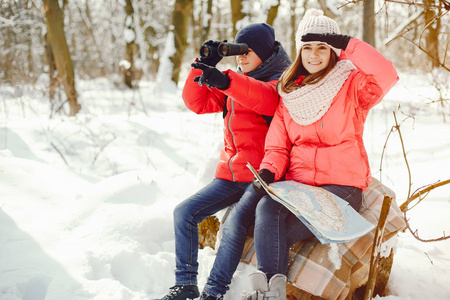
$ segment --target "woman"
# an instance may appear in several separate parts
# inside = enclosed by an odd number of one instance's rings
[[[362,201],[362,191],[368,187],[371,177],[368,158],[363,143],[363,135],[364,123],[370,109],[381,101],[384,95],[391,89],[398,79],[396,71],[391,62],[385,58],[371,46],[360,40],[341,34],[337,23],[324,15],[322,11],[312,9],[307,11],[298,28],[296,35],[297,56],[292,66],[285,71],[279,81],[278,88],[282,99],[277,109],[266,139],[265,155],[261,164],[259,173],[264,181],[271,183],[282,179],[293,180],[310,185],[319,186],[344,199],[356,210],[360,208]],[[264,299],[285,299],[286,290],[285,282],[288,265],[289,249],[296,242],[310,238],[314,235],[299,219],[286,208],[266,195],[257,204],[255,216],[255,248],[258,265],[258,271],[250,275],[251,286],[255,287],[253,294],[266,295]],[[255,189],[264,193],[260,183],[254,180]]]
[[[268,121],[273,115],[278,104],[279,96],[276,89],[276,84],[283,71],[292,63],[280,43],[276,41],[273,28],[265,23],[257,23],[245,26],[236,34],[235,43],[247,43],[249,50],[247,54],[237,56],[238,72],[229,70],[222,72],[214,67],[221,59],[217,52],[218,42],[208,41],[204,44],[214,49],[211,57],[201,58],[193,64],[186,81],[182,96],[187,108],[198,114],[223,112],[224,120],[224,148],[222,149],[214,180],[201,190],[179,204],[174,210],[175,251],[176,257],[175,284],[162,300],[175,300],[196,299],[200,294],[197,285],[198,263],[198,223],[219,211],[242,199],[249,198],[262,198],[253,189],[251,184],[253,176],[246,166],[247,162],[257,167],[264,156],[264,142],[268,127]],[[200,299],[207,300],[222,299],[221,294],[201,294]]]

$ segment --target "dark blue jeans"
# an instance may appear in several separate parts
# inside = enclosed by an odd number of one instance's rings
[[[246,182],[233,182],[216,178],[208,185],[175,207],[173,214],[175,237],[176,269],[175,273],[176,281],[175,285],[197,285],[198,263],[198,224],[207,217],[231,205],[239,200],[244,193],[245,189],[252,183]]]
[[[286,274],[287,272],[289,257],[289,248],[299,241],[307,239],[315,235],[292,213],[286,208],[268,196],[264,196],[258,204],[256,209],[256,213],[254,237],[255,248],[258,264],[257,269],[265,273],[269,279],[276,274]],[[340,197],[349,203],[357,212],[361,206],[363,197],[361,189],[347,186],[331,185],[324,185],[323,188]]]
[[[249,227],[253,225],[255,221],[255,213],[256,207],[262,196],[254,190],[252,185],[250,184],[245,191],[241,198],[232,209],[223,226],[223,234],[213,267],[204,289],[204,293],[218,298],[226,293],[234,273],[240,261]]]

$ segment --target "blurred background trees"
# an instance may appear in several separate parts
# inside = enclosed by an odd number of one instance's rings
[[[88,79],[106,77],[117,85],[134,89],[138,88],[140,80],[155,80],[159,72],[159,84],[166,79],[178,84],[196,56],[200,45],[207,39],[232,41],[236,31],[251,22],[267,22],[275,28],[277,37],[291,57],[295,57],[295,30],[306,9],[313,7],[323,9],[326,15],[336,20],[344,33],[367,41],[393,61],[398,70],[405,72],[429,72],[438,69],[449,72],[450,1],[440,0],[418,0],[413,2],[404,0],[367,0],[363,1],[331,0],[324,1],[294,0],[108,0],[0,0],[0,84],[7,83],[17,85],[42,81],[48,85],[48,96],[55,104],[55,109],[69,102],[71,115],[77,112],[75,79]],[[59,5],[62,25],[55,24],[47,13],[49,5]],[[224,63],[234,64],[234,60],[226,59]],[[74,80],[70,82],[70,72],[74,73]],[[74,90],[69,88],[73,82]],[[72,63],[73,71],[69,70]],[[163,64],[164,58],[168,63]]]

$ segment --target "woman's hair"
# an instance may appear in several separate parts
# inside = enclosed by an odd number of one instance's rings
[[[314,84],[318,82],[326,76],[336,65],[339,59],[335,52],[330,49],[330,60],[328,66],[324,69],[314,74],[310,74],[305,68],[302,63],[301,57],[302,49],[300,49],[299,53],[296,58],[292,65],[285,71],[278,81],[278,85],[280,85],[282,91],[286,93],[290,92],[299,86],[295,83],[300,76],[305,76],[304,80],[302,81],[301,86],[309,84]]]

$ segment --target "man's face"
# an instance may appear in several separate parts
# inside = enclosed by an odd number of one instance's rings
[[[256,53],[250,48],[249,47],[248,52],[248,53],[244,55],[240,55],[236,56],[236,60],[238,65],[244,74],[254,70],[255,69],[260,65],[262,64],[262,61]]]

